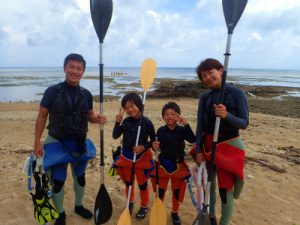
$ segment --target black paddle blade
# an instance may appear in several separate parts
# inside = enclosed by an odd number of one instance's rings
[[[100,43],[103,43],[104,38],[108,29],[111,19],[112,16],[113,6],[112,0],[90,0],[90,7],[91,15],[94,27],[98,37]]]
[[[203,213],[202,211],[200,212],[199,212],[197,216],[193,222],[192,225],[211,225],[210,218],[209,220],[209,215],[207,213]]]
[[[101,184],[95,203],[94,212],[94,216],[95,224],[97,225],[105,223],[111,218],[112,214],[112,203],[109,195],[104,185],[105,184]]]
[[[229,34],[232,34],[234,29],[240,18],[246,6],[248,0],[222,0],[223,9],[224,15],[226,22]]]

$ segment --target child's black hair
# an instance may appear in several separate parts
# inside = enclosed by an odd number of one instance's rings
[[[166,110],[171,109],[172,109],[179,114],[180,114],[180,108],[178,104],[174,102],[169,102],[163,106],[162,111],[162,117],[163,117]]]
[[[126,94],[122,99],[121,104],[122,108],[125,108],[126,102],[132,102],[136,105],[140,112],[144,111],[143,110],[143,105],[141,97],[136,93],[134,92],[133,92]]]

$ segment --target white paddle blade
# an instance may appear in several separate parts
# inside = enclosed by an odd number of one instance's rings
[[[156,64],[155,60],[149,58],[145,60],[144,60],[141,67],[141,85],[146,93],[148,90],[153,82],[156,74]]]

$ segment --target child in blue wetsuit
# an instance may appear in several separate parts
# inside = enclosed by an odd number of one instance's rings
[[[135,168],[135,177],[133,181],[129,206],[130,213],[132,213],[134,202],[134,188],[135,178],[136,178],[140,192],[141,204],[140,208],[136,215],[136,219],[144,219],[148,211],[149,195],[148,181],[150,174],[150,170],[153,166],[152,154],[151,147],[152,143],[155,139],[155,132],[154,127],[150,119],[142,115],[143,106],[142,100],[137,93],[127,93],[122,99],[121,104],[122,108],[117,115],[115,124],[112,135],[115,140],[122,135],[123,137],[121,154],[116,159],[113,164],[117,169],[119,175],[125,185],[126,191],[126,195],[128,198],[128,192],[130,183],[132,162],[134,153],[137,153]],[[135,147],[139,123],[142,116],[140,136],[139,137],[138,146]],[[123,121],[123,114],[125,111],[128,116]]]
[[[195,136],[191,128],[186,120],[180,116],[180,107],[174,102],[169,102],[162,107],[162,116],[166,124],[158,129],[157,133],[158,141],[153,142],[153,149],[156,150],[160,149],[159,160],[159,196],[163,201],[167,189],[168,181],[171,180],[172,198],[172,219],[174,225],[180,225],[181,221],[178,215],[179,206],[183,202],[186,186],[185,180],[190,176],[190,172],[184,160],[185,152],[185,140],[191,143],[195,143]],[[155,184],[155,170],[151,174],[151,179],[154,191],[156,191]]]
[[[249,116],[248,107],[245,95],[242,91],[231,85],[225,83],[225,92],[223,104],[219,104],[220,93],[222,81],[223,65],[215,59],[209,58],[200,63],[196,69],[197,74],[201,82],[211,90],[201,95],[199,100],[197,120],[196,143],[196,157],[197,163],[201,162],[203,158],[209,163],[212,148],[214,129],[216,117],[220,117],[221,121],[219,131],[218,141],[216,149],[214,162],[217,173],[213,174],[210,192],[210,201],[209,214],[212,225],[217,225],[217,220],[215,216],[216,190],[216,174],[218,179],[218,184],[222,210],[219,225],[228,225],[230,221],[233,211],[233,199],[239,197],[241,193],[243,185],[244,173],[245,147],[239,135],[239,129],[246,129],[249,122]],[[210,170],[210,165],[206,167]]]

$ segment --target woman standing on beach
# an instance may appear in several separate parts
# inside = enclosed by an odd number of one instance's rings
[[[141,206],[136,216],[137,219],[144,219],[148,211],[149,195],[148,181],[150,173],[150,170],[153,166],[153,162],[151,148],[152,143],[155,139],[155,132],[153,124],[148,118],[142,115],[143,107],[142,100],[138,94],[134,93],[127,93],[122,99],[121,104],[122,108],[116,116],[116,122],[114,127],[112,137],[116,139],[123,135],[123,140],[121,154],[116,159],[113,165],[117,168],[118,173],[126,187],[126,192],[127,198],[130,183],[132,162],[134,153],[137,153],[135,168],[135,174],[140,192]],[[134,204],[134,181],[133,181],[131,194],[129,204],[129,210],[131,215]],[[141,116],[142,116],[140,136],[139,137],[138,146],[135,146],[138,128]],[[123,120],[123,116],[124,110],[128,116],[128,117]]]
[[[218,179],[219,194],[221,199],[221,206],[222,210],[219,225],[228,225],[232,216],[234,203],[233,198],[237,199],[240,195],[243,187],[245,151],[245,147],[239,135],[239,129],[246,129],[249,123],[249,115],[246,97],[242,91],[231,85],[225,84],[224,104],[219,104],[220,93],[222,84],[223,65],[215,59],[209,58],[200,63],[196,69],[197,75],[202,83],[211,90],[201,95],[199,101],[197,119],[196,141],[197,163],[201,162],[203,158],[209,163],[212,148],[214,129],[216,117],[220,117],[221,119],[214,163],[215,164],[217,173],[212,175],[211,180],[209,214],[212,225],[217,225],[217,220],[215,214],[216,192],[216,175]],[[208,170],[211,167],[207,166]]]

